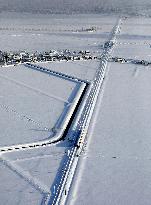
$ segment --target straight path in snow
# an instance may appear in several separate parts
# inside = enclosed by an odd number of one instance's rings
[[[48,203],[49,204],[57,205],[66,203],[67,198],[75,171],[78,164],[78,160],[81,153],[82,152],[85,141],[86,136],[88,129],[92,116],[97,100],[99,93],[103,83],[104,78],[106,73],[107,63],[110,56],[112,50],[116,42],[116,37],[117,35],[120,31],[120,26],[122,23],[122,19],[119,18],[116,23],[111,32],[110,38],[109,38],[108,42],[105,43],[106,46],[103,53],[102,54],[100,60],[100,65],[96,73],[96,75],[91,87],[90,88],[85,97],[81,106],[81,110],[79,112],[73,126],[71,133],[71,135],[69,131],[69,139],[73,141],[75,141],[75,146],[70,149],[69,152],[68,158],[63,169],[64,170],[59,183],[57,187],[55,195],[52,197]]]
[[[82,154],[72,186],[70,194],[68,198],[67,205],[101,205],[115,205],[119,204],[126,205],[150,205],[151,197],[150,193],[151,181],[150,145],[151,141],[150,135],[151,131],[150,120],[151,122],[151,104],[151,74],[150,70],[144,69],[138,69],[138,65],[130,64],[119,64],[111,62],[108,67],[108,74],[105,79],[103,91],[104,94],[100,93],[99,100],[97,104],[91,125],[89,129],[87,147],[84,153]],[[120,45],[120,50],[121,50],[128,55],[133,51],[133,55],[138,54],[140,55],[140,47],[136,47],[132,51],[130,47],[125,48]],[[128,38],[132,41],[131,36],[132,30],[128,30],[131,19],[129,19],[124,22],[122,29],[126,30]],[[144,38],[141,35],[142,28],[140,24],[137,28],[137,36],[139,36],[139,30],[142,42]],[[118,53],[119,45],[114,49],[114,53]],[[135,29],[135,19],[133,19],[133,26]],[[136,18],[136,22],[138,22],[140,18]],[[143,27],[145,33],[145,24]],[[121,33],[122,39],[124,35]],[[142,60],[144,54],[142,52]],[[150,19],[148,19],[149,24]]]

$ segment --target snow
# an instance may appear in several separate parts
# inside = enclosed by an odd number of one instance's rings
[[[110,39],[106,44],[108,44],[104,50],[103,54],[102,52],[102,57],[100,61],[100,66],[98,67],[96,75],[94,80],[90,87],[90,92],[88,88],[88,92],[83,99],[84,107],[82,103],[82,106],[78,109],[80,109],[79,114],[82,108],[82,110],[81,115],[79,120],[79,115],[75,120],[75,124],[77,124],[74,138],[77,134],[78,138],[74,140],[77,141],[76,146],[70,149],[70,155],[68,158],[68,162],[65,167],[66,172],[62,174],[61,181],[60,179],[61,186],[57,186],[60,189],[58,194],[57,191],[53,201],[53,204],[65,204],[71,186],[75,171],[79,161],[79,158],[83,149],[85,145],[85,140],[91,120],[92,116],[97,100],[100,90],[102,86],[106,71],[107,65],[108,60],[112,50],[114,48],[116,41],[116,36],[120,31],[120,26],[122,22],[122,18],[118,18],[120,19],[117,19],[116,23],[111,32]],[[69,136],[70,138],[70,134],[69,132]],[[72,132],[71,135],[72,137]]]
[[[1,187],[3,188],[0,194],[1,201],[4,203],[16,205],[17,204],[43,204],[45,199],[46,201],[48,196],[53,194],[55,183],[56,174],[61,172],[61,168],[62,160],[65,154],[65,147],[57,146],[50,146],[52,147],[41,148],[34,150],[29,150],[18,152],[6,153],[5,155],[1,156],[1,160],[0,173],[2,177],[1,180]]]
[[[25,181],[20,179],[21,178],[14,173],[7,167],[1,163],[0,170],[1,175],[0,182],[2,188],[1,189],[0,195],[1,201],[4,204],[12,205],[21,204],[25,204],[29,205],[33,203],[33,204],[37,204],[42,200],[43,196],[36,190],[28,184],[29,183]]]
[[[46,139],[52,136],[52,132],[51,130],[56,124],[60,117],[62,118],[62,113],[66,115],[68,103],[71,103],[78,86],[78,84],[70,81],[55,77],[51,75],[43,73],[27,68],[23,65],[15,67],[3,68],[0,69],[0,76],[1,80],[0,83],[1,87],[0,96],[1,94],[0,102],[0,106],[1,116],[2,120],[0,126],[1,140],[0,145],[3,146],[31,142]]]
[[[150,19],[148,18],[139,18],[141,17],[136,18],[132,17],[134,18],[127,19],[124,24],[124,26],[122,29],[121,33],[118,37],[118,49],[115,50],[113,54],[114,56],[125,57],[125,58],[138,59],[150,60],[150,50],[151,52],[150,43]]]
[[[96,60],[89,60],[85,61],[71,61],[67,62],[63,61],[62,62],[44,63],[36,63],[41,66],[55,71],[59,71],[65,74],[66,74],[80,78],[80,79],[92,81],[94,79],[96,72],[96,71],[98,67],[100,62]]]
[[[88,136],[88,144],[84,154],[82,154],[80,165],[78,167],[78,171],[74,180],[75,193],[73,192],[70,196],[69,204],[117,204],[150,204],[150,174],[151,169],[149,161],[150,161],[150,135],[151,129],[149,123],[151,119],[150,112],[151,112],[150,103],[151,98],[150,91],[151,84],[150,79],[150,72],[143,69],[138,73],[137,77],[134,76],[135,66],[129,65],[123,65],[111,64],[108,73],[104,88],[104,94],[98,105],[93,121],[95,120],[95,124],[92,123]]]
[[[6,146],[9,148],[16,147],[7,151],[0,153],[0,175],[2,176],[0,180],[1,186],[0,193],[1,203],[14,205],[18,204],[22,205],[35,204],[50,204],[56,192],[56,190],[62,176],[62,168],[66,165],[71,145],[66,142],[60,142],[46,146],[41,146],[16,150],[14,148],[26,147],[19,144],[30,143],[32,146],[34,142],[42,144],[45,140],[53,139],[54,134],[52,128],[56,128],[60,129],[61,122],[65,121],[68,116],[68,112],[80,95],[80,88],[84,85],[80,81],[76,81],[77,77],[83,80],[93,81],[96,71],[100,63],[96,60],[91,61],[58,62],[48,63],[39,63],[40,66],[69,75],[74,76],[75,80],[68,79],[64,77],[52,75],[49,73],[36,70],[24,65],[4,67],[0,67],[0,114],[1,118],[0,123],[0,144],[1,150]],[[89,50],[92,52],[96,52],[102,53],[101,45],[109,38],[110,32],[117,19],[114,15],[112,19],[106,15],[73,15],[69,17],[68,15],[54,15],[32,14],[6,13],[2,12],[0,15],[0,28],[1,50],[14,50],[41,51],[53,49],[59,50],[68,49],[72,51]],[[97,28],[97,32],[87,32],[85,31],[93,26]]]
[[[53,185],[56,175],[60,168],[60,166],[62,159],[65,154],[65,147],[53,146],[45,148],[40,148],[36,150],[28,150],[26,151],[9,153],[5,154],[5,157],[9,158],[13,164],[19,166],[25,172],[29,173],[33,179],[38,180],[38,181],[41,187],[42,183],[46,188],[44,189],[49,190],[50,193],[53,189]]]
[[[101,15],[73,15],[70,17],[67,15],[42,15],[24,14],[20,15],[16,13],[1,13],[0,16],[1,19],[0,24],[0,30],[1,46],[1,50],[11,50],[42,51],[53,49],[61,49],[80,50],[99,50],[97,45],[104,42],[108,37],[110,30],[111,32],[112,27],[116,20],[116,17],[111,18]],[[92,26],[98,28],[96,32],[76,32],[84,29],[91,28]]]
[[[0,68],[0,157],[0,198],[2,204],[15,205],[50,204],[57,195],[57,188],[62,187],[64,177],[68,177],[72,185],[66,184],[62,194],[70,192],[67,199],[67,205],[99,204],[108,205],[126,204],[135,205],[149,205],[151,200],[150,193],[151,180],[150,173],[151,169],[150,162],[150,132],[151,110],[150,103],[151,73],[150,66],[146,66],[131,64],[122,64],[114,62],[108,63],[107,70],[95,109],[89,127],[85,142],[81,141],[78,145],[84,144],[83,150],[73,159],[72,151],[77,148],[66,140],[48,144],[42,143],[56,136],[54,132],[59,133],[63,130],[72,114],[68,112],[74,109],[86,85],[85,81],[90,82],[96,81],[93,92],[98,85],[97,80],[99,76],[103,79],[102,72],[98,75],[101,68],[105,71],[107,57],[105,54],[102,63],[97,60],[49,62],[34,64],[48,69],[48,71],[44,72],[26,65],[4,67]],[[117,21],[117,17],[111,14],[119,6],[117,10],[123,12],[130,7],[129,12],[139,13],[144,12],[145,4],[137,1],[103,1],[95,10],[113,11],[109,14],[79,14],[73,15],[49,14],[57,0],[47,11],[47,1],[39,8],[41,1],[37,1],[34,14],[30,13],[4,12],[0,13],[0,28],[1,50],[12,50],[43,51],[53,49],[59,50],[66,49],[73,51],[88,50],[101,55],[103,51],[102,45],[111,38],[111,30]],[[144,17],[127,17],[120,21],[121,32],[112,37],[112,41],[118,41],[111,55],[126,58],[144,60],[150,60],[150,18]],[[28,1],[23,5],[17,0],[11,2],[7,0],[1,4],[0,8],[4,7],[3,10],[25,11],[32,12],[34,0],[28,6]],[[82,120],[78,127],[82,128],[87,116],[90,121],[91,106],[96,96],[92,92],[91,98],[86,102],[90,104],[80,106],[77,118]],[[95,0],[89,5],[83,0],[80,9],[89,11],[91,5],[94,11]],[[72,168],[68,176],[68,167],[74,160],[78,162],[76,170]],[[50,69],[70,76],[74,79],[49,73]],[[75,4],[66,0],[67,7],[62,12],[71,7],[71,11],[78,11],[73,9]],[[37,147],[24,147],[20,144],[29,143],[34,144],[39,143]],[[73,135],[77,125],[76,123],[70,127]],[[92,32],[86,30],[92,27],[96,27],[96,31]],[[4,146],[14,148],[3,152]],[[86,134],[83,128],[82,136]],[[72,136],[68,132],[69,140]],[[15,151],[15,146],[20,149]],[[6,2],[10,2],[6,8]],[[106,54],[110,54],[108,48]],[[84,99],[89,97],[87,93]],[[58,8],[62,8],[62,3]]]
[[[150,91],[151,85],[151,74],[150,69],[139,65],[129,64],[109,63],[105,79],[92,120],[87,137],[86,147],[81,156],[69,195],[67,204],[79,205],[80,204],[95,204],[112,205],[121,204],[126,205],[128,204],[133,205],[135,204],[140,205],[144,204],[149,205],[151,200],[150,193],[151,180],[150,173],[151,169],[150,162],[150,146],[151,140],[150,138],[151,128],[149,123],[151,119],[150,115],[151,111],[150,103],[151,99]],[[140,20],[136,18],[127,20],[123,24],[118,38],[116,47],[113,51],[113,55],[121,54],[120,57],[125,57],[124,54],[131,57],[139,54],[139,58],[144,59],[145,54],[149,54],[147,51],[147,45],[144,45],[144,51],[142,48],[143,46],[137,47],[137,45],[133,45],[134,50],[130,49],[132,48],[130,44],[128,46],[120,45],[119,42],[123,37],[124,42],[138,42],[138,39],[133,38],[133,34],[136,28],[134,23]],[[142,25],[140,24],[137,29],[137,36],[143,41],[142,33],[141,29]],[[128,30],[127,24],[131,22],[135,28],[134,30]],[[144,30],[149,26],[143,24]],[[123,34],[126,30],[127,34],[124,36]]]

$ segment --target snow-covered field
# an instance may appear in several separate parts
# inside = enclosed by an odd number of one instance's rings
[[[0,145],[3,146],[9,145],[20,144],[37,141],[49,138],[52,136],[52,129],[62,115],[63,112],[65,116],[68,104],[72,102],[72,97],[76,91],[76,83],[59,78],[33,70],[32,70],[22,65],[16,67],[0,68],[0,81],[1,87],[0,96],[0,103],[1,117],[2,121],[0,125],[0,132],[1,140]]]
[[[137,70],[135,65],[118,65],[112,63],[108,71],[108,75],[105,83],[103,93],[104,91],[103,99],[100,95],[100,101],[95,114],[92,125],[89,131],[88,138],[88,143],[86,151],[82,155],[80,164],[78,168],[78,172],[75,178],[75,183],[72,188],[76,190],[71,195],[71,199],[68,204],[103,204],[107,205],[123,204],[127,205],[128,204],[150,204],[150,182],[151,178],[150,173],[151,169],[150,162],[150,145],[151,141],[150,137],[151,129],[150,125],[151,115],[150,117],[151,109],[150,103],[151,97],[150,93],[151,81],[150,82],[151,72],[144,69],[143,67]]]
[[[98,45],[103,44],[105,39],[107,39],[109,34],[116,19],[116,17],[110,18],[106,15],[70,15],[52,15],[48,14],[46,15],[34,14],[36,15],[23,13],[22,15],[15,13],[0,13],[0,32],[1,46],[1,50],[13,50],[42,51],[46,50],[55,49],[85,50],[100,50]],[[84,31],[93,27],[97,28],[95,32]]]
[[[68,109],[72,104],[79,88],[78,82],[76,82],[49,74],[37,71],[23,65],[16,66],[4,67],[0,69],[0,83],[1,87],[0,96],[0,111],[1,115],[0,132],[0,147],[14,145],[36,142],[51,138],[53,135],[52,128],[56,126],[67,114]],[[51,145],[51,147],[35,149],[29,149],[16,152],[6,153],[0,156],[0,171],[1,177],[0,182],[1,186],[0,199],[1,200],[0,204],[16,205],[17,204],[45,204],[45,202],[55,190],[53,190],[55,179],[58,173],[61,172],[60,164],[62,163],[62,159],[65,153],[66,146]]]
[[[150,162],[150,118],[151,108],[150,103],[151,97],[150,93],[151,83],[150,79],[151,75],[150,66],[115,62],[106,63],[109,56],[143,60],[150,60],[150,18],[144,17],[134,17],[122,18],[118,21],[119,17],[109,14],[75,14],[69,15],[57,14],[21,13],[11,12],[7,13],[1,12],[0,17],[0,49],[4,51],[16,51],[20,50],[35,51],[42,51],[70,49],[72,51],[89,50],[101,55],[103,60],[47,62],[34,63],[36,65],[24,64],[14,66],[0,67],[0,185],[0,205],[52,205],[58,195],[63,202],[67,198],[67,205],[101,205],[115,205],[119,204],[142,205],[149,205],[151,200],[150,193],[150,173],[151,169]],[[83,126],[88,127],[84,123],[89,120],[95,103],[95,96],[103,82],[86,137],[86,141],[82,142],[87,130]],[[52,138],[64,130],[66,139],[60,138],[58,142],[48,143]],[[70,141],[81,135],[78,147]],[[103,50],[103,44],[110,39],[108,47]],[[77,150],[73,155],[71,150]],[[116,46],[111,49],[116,41]],[[55,72],[63,73],[57,75]],[[104,77],[107,64],[107,71]],[[62,126],[63,121],[66,127]],[[124,5],[128,6],[124,0]]]
[[[48,73],[45,73],[35,70],[23,65],[16,66],[4,67],[0,69],[0,82],[1,86],[0,97],[0,111],[1,115],[0,132],[0,147],[6,146],[9,148],[10,145],[18,146],[20,144],[37,142],[52,138],[54,134],[52,128],[56,127],[59,129],[59,125],[68,113],[68,109],[72,104],[76,96],[79,89],[79,84],[78,82],[55,76]],[[1,204],[45,204],[45,202],[55,190],[55,185],[56,177],[61,171],[62,158],[64,156],[67,144],[63,145],[52,145],[51,147],[26,150],[27,151],[22,151],[6,153],[0,156],[1,160],[0,172],[1,176],[1,190],[0,194]]]
[[[131,17],[133,18],[130,18],[125,21],[125,25],[122,29],[121,33],[118,37],[118,50],[117,48],[114,52],[114,56],[116,56],[134,59],[150,60],[151,55],[150,52],[151,48],[150,45],[150,29],[151,23],[149,18],[143,18],[139,17],[137,18]]]
[[[45,147],[45,141],[53,138],[62,120],[68,116],[68,110],[74,104],[81,85],[77,79],[92,81],[96,75],[96,71],[99,66],[100,62],[96,60],[90,61],[61,62],[43,63],[39,63],[38,65],[48,69],[63,73],[72,76],[73,80],[58,76],[53,75],[52,73],[40,71],[26,65],[22,65],[5,67],[0,67],[0,84],[1,88],[0,93],[0,159],[0,171],[1,177],[0,182],[1,186],[0,193],[0,204],[14,205],[51,204],[62,175],[62,170],[65,165],[66,159],[69,153],[68,149],[71,145],[67,142],[61,142]],[[33,51],[41,51],[53,49],[61,50],[68,49],[75,51],[86,50],[102,53],[102,46],[109,37],[112,29],[116,21],[117,17],[110,18],[106,15],[73,15],[69,17],[68,15],[36,15],[23,13],[22,15],[15,13],[1,13],[0,28],[1,50],[6,51],[24,50]],[[34,147],[32,142],[41,142],[41,146]],[[92,32],[86,31],[91,28],[96,27],[96,31]],[[7,146],[7,150],[3,148]],[[28,148],[25,144],[28,143]]]
[[[96,71],[99,66],[99,64],[100,62],[96,60],[93,60],[89,61],[78,61],[62,62],[44,63],[36,63],[39,65],[55,71],[62,72],[62,73],[77,77],[81,79],[86,80],[92,81],[94,79],[96,72]]]
[[[76,204],[115,205],[119,204],[126,205],[128,204],[133,205],[149,205],[151,200],[150,191],[151,172],[150,159],[150,145],[151,141],[150,137],[151,129],[150,125],[151,115],[151,105],[150,107],[151,96],[150,92],[151,88],[151,75],[150,66],[146,67],[140,65],[128,64],[110,63],[108,66],[108,71],[98,101],[89,131],[87,137],[87,144],[86,149],[82,155],[77,170],[67,204],[78,205]],[[149,33],[150,19],[144,18],[129,18],[123,22],[120,33],[117,39],[117,44],[112,54],[115,56],[142,59],[150,59],[150,46],[142,43],[148,40]],[[121,44],[126,41],[127,45]]]
[[[0,204],[14,205],[19,204],[27,205],[36,204],[45,204],[45,200],[49,197],[49,195],[54,193],[55,189],[55,183],[57,174],[61,171],[61,163],[62,159],[65,154],[65,147],[53,146],[45,148],[41,148],[34,150],[29,150],[18,152],[8,153],[2,156],[1,157],[0,173],[1,175],[0,181],[1,187],[0,197],[1,201]]]

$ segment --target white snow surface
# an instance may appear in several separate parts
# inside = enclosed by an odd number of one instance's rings
[[[81,155],[80,160],[74,178],[67,202],[68,205],[87,205],[91,204],[98,205],[115,205],[119,204],[126,205],[150,205],[151,198],[150,193],[150,183],[151,179],[150,174],[151,169],[150,162],[150,133],[151,107],[150,105],[151,97],[150,93],[151,83],[150,79],[151,75],[150,66],[146,67],[140,65],[112,63],[108,63],[108,70],[104,81],[87,136],[86,148]],[[65,116],[67,106],[72,102],[79,85],[73,81],[57,77],[25,67],[24,65],[0,68],[0,146],[8,146],[16,144],[31,142],[47,139],[52,136],[52,129],[63,114]],[[22,17],[19,13],[0,13],[0,28],[1,50],[12,50],[25,49],[30,51],[55,49],[88,50],[102,53],[101,46],[109,37],[117,18],[111,15],[56,15],[30,14],[22,13]],[[0,191],[0,205],[26,205],[49,204],[48,201],[56,191],[57,184],[63,170],[64,160],[68,153],[68,148],[69,144],[61,142],[50,146],[10,152],[4,154],[0,153],[0,182],[1,186]],[[124,20],[121,28],[121,32],[117,38],[117,44],[112,54],[120,57],[150,60],[150,18],[135,17]],[[63,62],[39,63],[38,65],[73,76],[86,80],[92,81],[100,64],[98,61],[77,61],[75,62]],[[83,28],[89,28],[94,25],[99,29],[92,33],[80,31]],[[5,6],[4,1],[1,5]]]
[[[150,125],[151,115],[151,105],[150,107],[151,96],[150,92],[151,88],[151,74],[150,67],[145,67],[140,65],[128,64],[110,63],[108,66],[108,71],[98,101],[88,134],[86,147],[82,155],[76,172],[67,204],[77,205],[90,204],[101,205],[115,205],[120,204],[125,205],[129,204],[130,205],[149,205],[151,200],[150,191],[151,182],[150,170],[151,172],[150,159],[150,145],[151,141],[150,137],[151,129]],[[145,18],[130,18],[123,22],[122,28],[117,40],[117,45],[112,55],[116,55],[120,54],[120,57],[136,57],[139,59],[149,59],[149,50],[148,45],[135,45],[135,43],[143,42],[148,35],[150,20]],[[130,43],[132,41],[133,45],[129,44],[126,46],[122,44],[120,46],[121,39],[125,42]],[[134,32],[136,36],[135,39]]]
[[[136,59],[146,60],[150,61],[151,54],[150,53],[150,27],[151,25],[150,18],[135,18],[133,17],[126,20],[123,28],[122,29],[121,33],[118,37],[118,49],[115,50],[113,54],[115,56],[123,57],[127,58]]]
[[[51,130],[55,125],[61,116],[66,114],[68,104],[72,102],[74,94],[77,90],[76,86],[78,86],[76,83],[66,80],[28,68],[23,65],[20,65],[16,67],[0,68],[0,84],[1,88],[0,93],[0,111],[1,115],[0,132],[0,136],[1,140],[0,145],[5,146],[27,143],[41,140],[46,139],[52,136],[52,132]]]
[[[51,138],[53,133],[51,129],[67,114],[68,106],[72,105],[72,102],[79,88],[79,83],[74,81],[37,71],[23,65],[13,66],[0,68],[0,147],[9,146],[46,140]],[[59,50],[68,49],[73,51],[88,50],[102,53],[101,45],[109,38],[110,32],[116,21],[115,15],[111,18],[106,15],[73,15],[69,17],[68,15],[56,15],[30,14],[6,13],[0,13],[0,28],[1,50],[14,50],[41,51],[53,49]],[[65,162],[64,160],[68,154],[68,143],[58,143],[51,146],[27,149],[2,153],[0,155],[0,173],[1,177],[0,182],[1,186],[0,191],[0,204],[15,205],[35,205],[39,204],[43,205],[48,203],[49,199],[54,195],[62,173],[62,167]],[[39,65],[55,71],[57,71],[86,80],[92,81],[99,65],[99,61],[78,61],[74,62],[69,62],[39,63]],[[93,27],[92,26],[96,27],[98,31],[90,33],[82,30]]]
[[[30,14],[22,13],[21,15],[15,12],[11,13],[0,13],[0,30],[1,46],[1,50],[16,50],[39,51],[48,51],[51,49],[56,49],[60,50],[64,49],[77,50],[89,50],[93,51],[97,50],[101,51],[98,45],[104,44],[102,43],[107,39],[114,24],[117,18],[114,15],[112,19],[105,15],[87,15],[83,14],[79,15],[70,15],[72,16],[58,14],[58,15],[49,14],[45,15],[39,14]],[[93,27],[97,28],[96,32],[86,32],[82,31]]]
[[[97,69],[100,63],[98,60],[87,60],[85,61],[74,61],[64,62],[66,61],[59,62],[41,63],[37,63],[38,65],[52,70],[54,71],[61,72],[68,75],[76,77],[81,79],[86,80],[92,81],[94,79],[96,72]]]

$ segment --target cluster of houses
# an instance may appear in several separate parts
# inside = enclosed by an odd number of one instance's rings
[[[94,26],[93,26],[89,28],[83,28],[79,30],[76,30],[76,32],[93,32],[97,31],[97,28]]]
[[[65,61],[84,60],[88,60],[97,59],[97,55],[91,54],[90,51],[73,51],[67,50],[59,51],[51,50],[48,52],[38,52],[30,53],[25,51],[11,52],[6,52],[0,51],[0,65],[8,65],[21,63],[30,62],[35,62],[52,61]]]
[[[136,64],[140,65],[147,66],[151,65],[151,62],[144,60],[131,59],[127,59],[120,57],[113,57],[108,60],[112,62],[125,63],[129,63]]]

